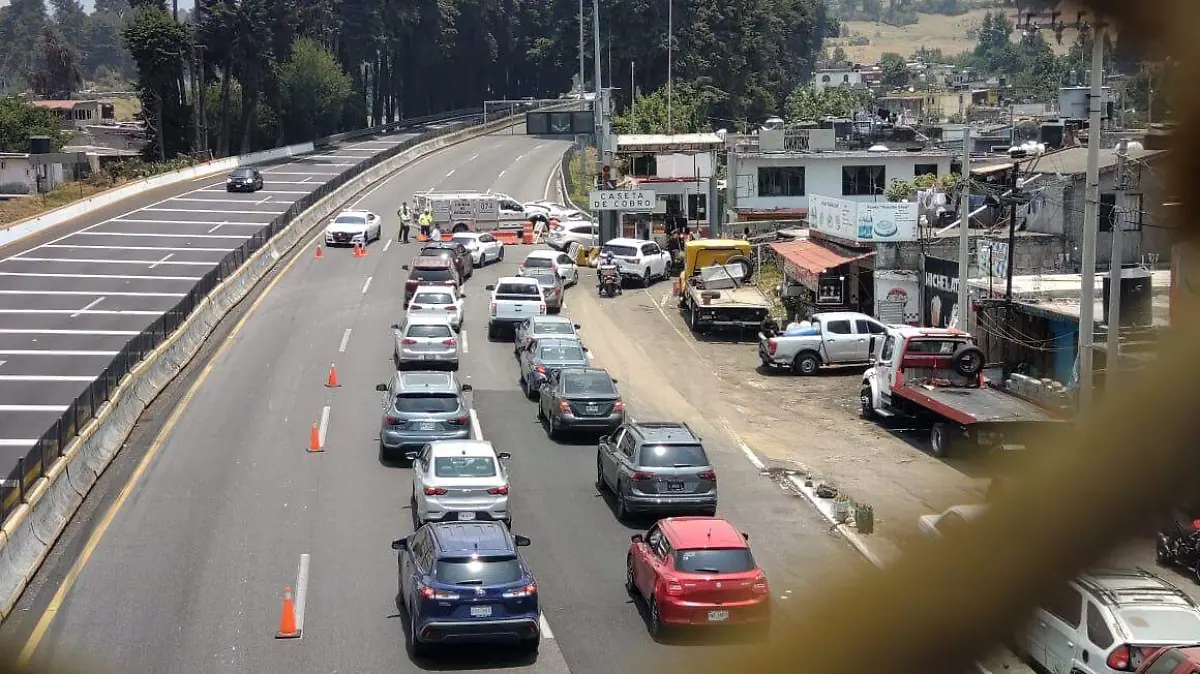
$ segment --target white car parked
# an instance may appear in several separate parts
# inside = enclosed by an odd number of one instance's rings
[[[518,274],[523,276],[526,270],[537,268],[554,270],[562,280],[564,285],[573,285],[578,283],[579,274],[577,265],[569,256],[562,252],[550,250],[537,250],[528,254],[524,261],[519,265]]]
[[[504,257],[504,245],[491,234],[484,232],[459,232],[452,235],[452,241],[461,244],[470,252],[475,267],[480,267],[492,262],[502,261]]]
[[[665,279],[670,275],[671,254],[661,249],[656,242],[630,238],[617,238],[606,242],[602,248],[602,252],[611,252],[622,277],[639,280],[647,288],[655,279]]]
[[[381,238],[382,222],[378,215],[366,210],[344,210],[331,221],[325,228],[324,237],[326,245],[353,245],[357,244],[366,245]]]
[[[571,220],[584,220],[588,219],[587,215],[581,211],[563,205],[555,202],[545,201],[537,201],[524,204],[524,210],[527,218],[544,220],[555,219],[560,221]]]
[[[419,316],[447,319],[450,324],[455,331],[460,331],[462,326],[464,297],[458,294],[457,288],[452,286],[418,286],[414,293],[406,310],[407,323],[414,317]]]
[[[566,251],[572,242],[577,243],[583,247],[593,247],[599,244],[598,227],[595,223],[584,220],[573,220],[560,223],[549,231],[546,241],[549,246],[557,250]]]
[[[503,462],[510,458],[509,454],[495,451],[490,442],[479,440],[453,440],[431,442],[418,451],[405,454],[413,462],[412,473],[413,477],[412,508],[418,522],[493,520],[504,522],[511,526],[512,517],[509,505],[509,478]]]

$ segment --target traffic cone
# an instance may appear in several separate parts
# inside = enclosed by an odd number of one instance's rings
[[[323,259],[323,252],[322,247],[318,244],[315,251],[315,259]]]
[[[310,453],[316,453],[324,451],[322,447],[318,422],[314,422],[312,426],[310,438],[310,446],[307,451]]]
[[[367,245],[364,243],[360,245],[360,252],[359,257],[368,257],[368,250]]]
[[[331,363],[327,378],[326,387],[333,388],[340,387],[338,380],[336,368],[334,363]]]
[[[296,622],[295,607],[291,587],[286,587],[284,595],[279,628],[275,638],[280,639],[290,639],[299,638],[301,634]]]
[[[356,243],[353,246],[352,256],[356,258],[361,257],[360,248],[360,244]]]

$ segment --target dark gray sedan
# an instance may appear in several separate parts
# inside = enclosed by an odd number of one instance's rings
[[[548,313],[553,314],[559,313],[563,307],[565,287],[561,278],[552,268],[527,268],[522,275],[537,280],[543,291]]]
[[[542,384],[551,372],[568,367],[587,367],[589,363],[586,349],[578,340],[569,338],[545,337],[530,341],[519,353],[520,383],[528,399],[536,399]]]
[[[539,418],[546,422],[549,436],[554,440],[565,431],[597,431],[609,433],[625,422],[624,404],[615,386],[616,382],[603,368],[584,368],[568,368],[549,372],[547,379],[539,391]]]

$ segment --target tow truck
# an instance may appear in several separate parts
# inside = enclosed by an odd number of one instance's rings
[[[930,447],[936,457],[948,457],[961,446],[975,445],[989,449],[1021,449],[1030,434],[1067,418],[1068,408],[1052,409],[1038,404],[988,381],[984,375],[985,357],[970,334],[957,330],[888,325],[886,335],[871,337],[869,346],[874,365],[864,372],[860,392],[861,413],[865,419],[907,418],[930,426]]]
[[[675,291],[679,296],[679,309],[687,314],[690,329],[694,332],[705,332],[715,327],[757,331],[771,312],[771,304],[763,294],[750,280],[753,267],[750,244],[745,240],[703,239],[686,242],[684,249],[683,269],[675,284]]]

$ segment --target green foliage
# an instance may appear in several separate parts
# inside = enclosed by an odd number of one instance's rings
[[[825,117],[842,117],[849,116],[860,110],[869,109],[873,98],[872,92],[866,89],[828,88],[821,90],[808,86],[796,87],[787,99],[784,111],[785,119],[790,122],[816,121]]]
[[[686,83],[677,83],[672,93],[671,115],[668,115],[668,100],[666,88],[661,88],[647,95],[637,95],[632,110],[628,108],[613,119],[613,129],[615,133],[630,134],[637,133],[646,134],[693,133],[710,130],[706,111],[714,101],[714,94],[701,91]],[[672,125],[668,126],[669,117]]]
[[[184,59],[190,50],[190,40],[186,27],[173,21],[169,13],[149,2],[147,6],[134,7],[130,20],[122,32],[138,69],[138,88],[142,103],[142,118],[146,122],[149,141],[145,149],[146,157],[164,161],[189,152],[190,112],[182,90],[181,73]]]
[[[926,175],[917,176],[911,180],[895,179],[891,180],[885,191],[885,197],[888,201],[895,202],[909,201],[915,197],[918,191],[932,188],[941,189],[950,189],[958,185],[959,177],[952,174],[947,174],[942,176]]]
[[[298,142],[335,133],[341,126],[343,109],[351,93],[351,80],[342,70],[335,58],[316,42],[307,38],[302,38],[293,43],[291,60],[284,63],[280,71],[281,105],[281,121],[286,142]]]
[[[33,136],[49,136],[55,149],[59,148],[66,142],[68,135],[60,130],[57,116],[50,110],[32,105],[13,97],[0,97],[0,152],[29,152],[28,137]]]
[[[72,93],[79,88],[83,80],[80,55],[73,45],[52,25],[46,24],[43,29],[37,44],[39,63],[31,78],[31,82],[34,92],[44,97],[56,99],[69,99]]]
[[[911,74],[908,68],[906,59],[898,53],[889,52],[881,55],[880,64],[883,84],[888,87],[897,88],[908,86],[911,82]]]

